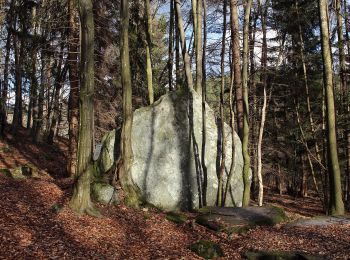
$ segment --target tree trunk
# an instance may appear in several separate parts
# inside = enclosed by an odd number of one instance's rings
[[[14,42],[15,62],[15,104],[14,111],[13,120],[12,124],[14,128],[15,129],[19,127],[22,127],[23,113],[22,98],[22,64],[21,59],[23,58],[24,50],[24,42],[23,38],[19,43],[19,40],[17,34],[14,38]],[[17,45],[20,44],[20,46]]]
[[[174,0],[170,0],[170,5],[169,32],[169,38],[168,57],[168,78],[169,89],[170,91],[174,90],[173,83],[173,73],[174,53]]]
[[[196,8],[196,14],[193,14],[197,16],[196,20],[195,29],[196,27],[195,34],[195,40],[196,60],[196,84],[195,89],[200,95],[202,91],[201,89],[202,87],[202,82],[203,78],[202,69],[203,49],[202,30],[203,19],[202,14],[203,5],[202,0],[196,0],[192,0],[192,2],[196,2],[197,1]]]
[[[185,68],[185,72],[187,84],[187,88],[190,90],[193,90],[193,80],[192,76],[190,58],[186,48],[186,42],[185,33],[184,29],[182,16],[181,11],[181,1],[179,0],[175,0],[176,11],[177,17],[177,25],[179,33],[181,46],[184,64]]]
[[[243,56],[242,79],[242,83],[244,106],[243,129],[243,133],[242,150],[244,162],[243,171],[244,190],[243,195],[243,200],[242,202],[243,206],[249,206],[250,200],[250,189],[251,185],[250,174],[250,166],[249,143],[249,120],[248,122],[249,114],[249,109],[248,92],[249,94],[248,85],[248,71],[249,49],[249,24],[252,0],[248,0],[245,7],[244,14],[243,44]]]
[[[178,16],[176,10],[176,5],[175,0],[174,0],[175,18],[175,67],[176,81],[176,85],[175,89],[181,88],[179,87],[182,86],[182,74],[180,68],[180,40],[178,24]]]
[[[222,39],[221,62],[221,79],[220,102],[220,117],[221,131],[222,141],[221,148],[222,146],[221,153],[221,162],[218,183],[218,197],[217,202],[218,206],[224,206],[223,192],[224,192],[223,185],[223,179],[225,171],[226,153],[226,136],[224,124],[225,124],[224,109],[224,103],[225,81],[225,62],[226,40],[226,26],[227,22],[226,21],[227,3],[228,2],[224,1],[223,6],[223,30]]]
[[[0,140],[4,135],[4,133],[7,122],[7,106],[8,86],[9,65],[10,59],[10,52],[11,36],[10,29],[7,34],[6,47],[5,45],[6,52],[5,56],[4,73],[4,78],[1,95],[0,110]]]
[[[151,13],[150,0],[145,0],[145,13],[146,33],[146,39],[145,43],[146,53],[146,64],[147,84],[148,88],[149,104],[153,104],[154,100],[153,81],[152,62],[151,55],[152,35],[152,18]]]
[[[79,35],[78,26],[77,22],[75,21],[77,14],[75,5],[73,0],[69,0],[68,4],[69,12],[69,31],[68,42],[69,46],[68,59],[68,63],[70,87],[70,91],[68,105],[69,142],[68,149],[68,155],[67,170],[68,176],[76,177],[77,173],[77,159],[78,137],[79,110],[79,88],[78,65],[78,39]]]
[[[122,0],[120,12],[121,18],[121,26],[120,30],[121,34],[120,40],[121,68],[121,76],[123,91],[123,122],[120,145],[120,156],[117,163],[117,171],[120,182],[123,189],[126,194],[126,204],[133,207],[138,207],[140,202],[140,195],[130,176],[130,170],[133,160],[133,154],[131,142],[132,123],[133,119],[132,102],[132,88],[130,67],[129,48],[129,9],[127,0]]]
[[[336,0],[336,6],[337,26],[338,46],[339,53],[340,71],[341,94],[342,106],[346,107],[346,97],[348,93],[347,92],[347,80],[346,67],[346,63],[344,47],[344,43],[343,24],[343,18],[341,12],[341,0]]]
[[[203,34],[203,49],[202,70],[202,74],[203,78],[202,83],[202,129],[203,133],[202,138],[202,150],[201,155],[202,167],[202,171],[204,175],[203,186],[203,193],[202,191],[203,199],[203,206],[207,206],[206,198],[207,180],[207,168],[205,160],[206,142],[207,131],[206,128],[206,104],[207,98],[206,75],[206,58],[207,36],[207,25],[206,21],[207,13],[207,7],[206,0],[203,0]]]
[[[230,0],[231,16],[231,29],[232,51],[233,66],[234,74],[234,78],[236,98],[237,122],[238,135],[240,136],[241,140],[243,140],[243,127],[244,109],[243,96],[241,74],[241,65],[240,50],[239,27],[237,7],[237,0]]]
[[[333,80],[332,61],[330,49],[329,29],[328,25],[327,12],[328,7],[326,0],[319,0],[320,19],[322,51],[324,70],[324,85],[326,93],[327,125],[327,135],[328,165],[330,181],[330,213],[333,215],[340,215],[344,214],[344,206],[342,198],[341,183],[341,176],[339,164],[338,155],[336,133],[336,126],[333,85]]]
[[[62,67],[63,63],[63,45],[62,43],[61,47],[57,69],[57,71],[55,77],[54,90],[52,110],[52,117],[50,126],[48,136],[47,142],[50,144],[53,144],[55,137],[56,137],[60,111],[60,92],[62,87],[62,83],[66,77],[67,66],[65,64],[63,69]]]
[[[74,186],[73,195],[70,201],[70,207],[76,212],[80,214],[87,214],[97,216],[100,214],[97,209],[95,209],[90,197],[90,184],[93,171],[92,161],[93,147],[93,135],[94,107],[93,99],[94,89],[94,31],[93,8],[92,0],[79,0],[79,9],[81,25],[81,56],[80,79],[81,83],[80,100],[80,119],[79,134],[78,157],[78,176]]]

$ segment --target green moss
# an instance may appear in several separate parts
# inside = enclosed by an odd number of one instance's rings
[[[134,185],[127,184],[123,184],[123,189],[126,195],[124,201],[126,205],[135,208],[140,208],[140,205],[142,205],[141,193],[139,189]]]
[[[245,225],[241,226],[233,226],[226,228],[225,228],[224,232],[230,236],[230,235],[235,234],[244,234],[251,230],[251,229],[255,227],[254,226],[249,225]]]
[[[63,206],[64,205],[58,204],[54,204],[54,206],[53,204],[51,208],[55,213],[59,213],[61,210],[62,212]]]
[[[184,214],[180,212],[168,212],[166,216],[166,219],[177,224],[182,224],[187,221],[187,216]]]
[[[200,215],[196,217],[196,223],[203,226],[208,228],[214,231],[220,231],[225,230],[225,228],[224,226],[220,224],[215,221],[208,220],[208,215]]]
[[[203,208],[196,209],[196,212],[203,214],[211,214],[212,213],[212,209],[209,207],[201,207]]]
[[[11,177],[11,171],[8,169],[0,169],[0,174],[3,174],[8,177]]]
[[[199,256],[204,258],[207,259],[211,259],[224,256],[224,254],[220,246],[210,241],[204,240],[200,240],[190,246],[190,250],[195,253]]]

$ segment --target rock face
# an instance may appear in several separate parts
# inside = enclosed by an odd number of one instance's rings
[[[202,154],[203,132],[202,109],[201,96],[193,92],[181,92],[177,91],[166,94],[157,101],[153,105],[139,109],[134,112],[132,135],[132,146],[134,157],[131,173],[132,180],[138,187],[145,202],[149,203],[166,210],[183,209],[194,209],[204,205],[213,206],[217,200],[218,183],[219,159],[221,151],[221,131],[213,112],[206,104],[206,131],[204,161]],[[241,149],[241,143],[236,133],[234,132],[235,149],[233,174],[231,179],[229,193],[226,200],[226,206],[241,206],[243,191],[243,180],[242,176],[243,160]],[[100,172],[105,173],[111,168],[116,157],[115,146],[115,130],[106,135],[103,141],[101,153],[97,163]],[[226,164],[224,178],[224,185],[230,170],[232,158],[231,147],[231,128],[225,124],[226,146]]]

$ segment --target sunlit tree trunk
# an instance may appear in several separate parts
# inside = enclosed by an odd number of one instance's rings
[[[153,81],[152,62],[151,54],[152,40],[152,20],[151,11],[150,0],[145,0],[145,13],[146,33],[146,39],[145,43],[146,53],[146,67],[147,81],[148,91],[149,103],[153,105],[154,99]]]
[[[224,185],[223,180],[225,171],[226,153],[226,138],[225,127],[224,104],[225,81],[225,63],[226,41],[226,28],[227,20],[226,22],[227,3],[228,2],[224,1],[223,6],[223,30],[222,39],[221,62],[221,78],[220,101],[220,113],[221,135],[222,142],[221,146],[222,148],[221,151],[221,162],[219,175],[218,186],[218,197],[217,201],[218,206],[224,206],[223,191],[224,193]]]
[[[243,95],[242,86],[241,63],[240,45],[239,32],[239,28],[238,15],[237,8],[238,8],[237,4],[237,0],[230,0],[231,26],[232,54],[233,66],[234,76],[234,80],[236,99],[237,121],[238,134],[243,141],[243,123],[244,112]]]
[[[169,38],[168,57],[168,80],[169,89],[170,91],[174,89],[173,82],[173,75],[174,55],[174,15],[174,0],[170,0],[170,9],[169,28]]]
[[[332,59],[330,49],[330,45],[328,21],[327,17],[328,1],[324,0],[319,0],[320,19],[321,35],[322,51],[324,70],[324,85],[326,93],[326,104],[327,134],[328,165],[330,181],[330,213],[333,215],[340,215],[344,214],[344,206],[342,198],[341,181],[341,176],[339,164],[337,147],[335,113],[334,99],[333,82]]]
[[[75,183],[72,197],[70,201],[70,207],[76,212],[82,214],[87,214],[97,216],[100,214],[93,204],[90,197],[90,184],[93,171],[92,161],[93,147],[93,131],[94,109],[93,99],[94,89],[94,30],[93,9],[92,0],[79,0],[79,8],[81,27],[81,55],[80,78],[81,85],[80,96],[80,121],[79,130],[78,153],[78,176]]]
[[[140,195],[130,176],[130,171],[133,160],[133,154],[131,140],[133,115],[132,106],[132,88],[130,67],[129,48],[129,8],[127,0],[122,0],[120,12],[121,17],[120,30],[121,34],[120,41],[121,67],[121,76],[123,91],[123,122],[120,145],[120,156],[117,163],[117,171],[119,179],[123,189],[126,194],[126,198],[125,201],[127,205],[134,207],[138,207],[140,202]]]
[[[184,63],[187,86],[189,90],[193,90],[193,80],[192,76],[190,59],[189,55],[187,51],[186,44],[185,32],[184,29],[182,16],[181,11],[181,1],[179,0],[175,0],[176,11],[177,17],[177,25],[179,33],[181,46],[183,58]]]
[[[249,49],[249,24],[251,8],[252,0],[247,0],[245,7],[244,14],[243,42],[243,47],[242,80],[242,84],[244,104],[243,130],[242,152],[244,160],[243,173],[244,188],[243,197],[243,201],[242,199],[243,206],[248,206],[250,202],[250,190],[251,186],[250,173],[250,165],[249,142],[249,109],[248,92],[249,94],[248,85],[248,71]]]
[[[196,82],[195,89],[197,93],[201,94],[202,83],[203,77],[202,65],[203,53],[203,49],[202,44],[203,46],[202,31],[203,20],[202,13],[203,5],[202,0],[192,0],[192,2],[197,2],[196,7],[196,19],[195,27],[196,25],[195,36],[195,40],[196,60]]]

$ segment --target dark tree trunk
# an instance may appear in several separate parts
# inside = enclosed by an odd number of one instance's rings
[[[82,214],[87,214],[95,216],[101,215],[94,206],[91,200],[90,193],[90,184],[93,172],[92,160],[93,150],[93,137],[94,105],[93,101],[94,87],[94,30],[93,5],[91,0],[79,0],[79,9],[81,25],[81,55],[80,80],[81,84],[80,99],[80,121],[79,134],[78,157],[78,176],[74,188],[72,197],[70,203],[70,207],[76,212]]]
[[[69,176],[75,177],[77,173],[77,159],[78,137],[79,108],[79,88],[78,65],[78,42],[79,36],[78,25],[76,21],[76,10],[74,4],[74,0],[69,0],[68,4],[69,12],[69,34],[68,38],[69,48],[68,58],[70,89],[68,108],[69,139],[68,152],[68,156],[67,171]]]

